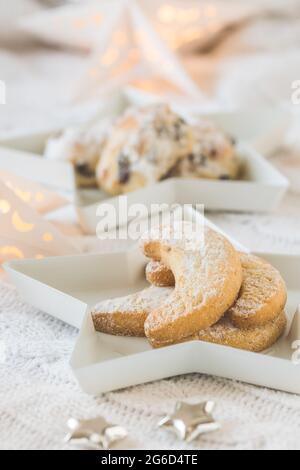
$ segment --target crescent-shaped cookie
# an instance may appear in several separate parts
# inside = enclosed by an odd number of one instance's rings
[[[193,338],[199,340],[246,350],[254,352],[260,352],[269,348],[276,342],[283,333],[286,327],[287,322],[285,313],[282,311],[274,318],[263,326],[259,326],[248,328],[239,328],[234,326],[228,315],[221,319],[218,323],[206,330],[200,332]]]
[[[265,260],[251,254],[241,253],[241,260],[243,271],[243,280],[240,292],[237,300],[234,305],[230,308],[228,314],[231,321],[236,327],[243,328],[248,328],[262,326],[277,317],[279,313],[284,309],[287,299],[286,286],[279,272]],[[175,279],[170,269],[160,263],[151,261],[147,266],[146,271],[147,280],[153,285],[164,287],[174,285]]]
[[[172,271],[160,262],[156,261],[150,261],[147,265],[145,270],[146,278],[149,283],[154,286],[161,287],[175,287],[175,279]]]
[[[147,317],[152,310],[158,308],[168,297],[171,293],[173,289],[163,288],[159,288],[152,286],[140,292],[128,296],[100,302],[94,308],[92,312],[92,317],[96,331],[102,332],[107,334],[123,336],[128,336],[145,337],[144,324]]]
[[[256,256],[248,254],[244,254],[241,256],[243,269],[243,281],[240,294],[236,302],[229,310],[229,316],[233,324],[240,328],[246,328],[259,326],[263,325],[272,320],[284,309],[287,299],[287,292],[285,283],[280,274],[273,266],[264,260]]]
[[[271,321],[262,326],[243,329],[235,327],[232,323],[228,315],[224,317],[217,323],[209,328],[187,338],[183,341],[189,341],[198,340],[231,347],[238,349],[247,350],[253,352],[261,352],[271,347],[281,337],[285,330],[287,322],[284,311],[282,311]],[[151,345],[156,348],[164,346],[165,345],[158,342],[156,342]]]
[[[162,263],[173,272],[175,279],[175,289],[165,302],[150,313],[145,323],[145,333],[151,343],[170,344],[181,340],[216,323],[234,303],[240,291],[242,280],[242,268],[239,254],[225,237],[209,228],[204,226],[202,237],[189,222],[173,226],[159,227],[142,237],[142,248],[146,256]]]
[[[168,298],[172,289],[151,287],[138,293],[117,299],[100,302],[95,308],[92,315],[96,331],[114,335],[129,336],[145,336],[144,329],[144,324],[145,320],[152,310]],[[286,318],[283,311],[274,319],[263,326],[242,329],[235,327],[227,314],[217,323],[209,328],[201,331],[190,337],[183,340],[188,341],[199,340],[254,352],[260,352],[272,346],[284,332],[286,325]],[[158,348],[165,345],[158,342],[152,342],[153,347]]]

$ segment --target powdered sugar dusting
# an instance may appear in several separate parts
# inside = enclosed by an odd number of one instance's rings
[[[216,324],[205,330],[200,332],[191,338],[214,343],[257,352],[262,351],[274,344],[283,333],[286,326],[286,317],[284,312],[279,312],[273,320],[262,326],[243,329],[234,326],[227,315]]]
[[[106,120],[84,127],[67,128],[59,137],[50,138],[47,143],[44,155],[47,158],[51,160],[65,160],[75,164],[93,163],[95,165],[99,159],[108,135],[110,121]]]
[[[100,302],[93,309],[93,314],[105,314],[109,315],[117,312],[133,313],[149,311],[149,313],[154,309],[159,307],[174,290],[170,288],[160,288],[152,286],[140,292],[120,298],[111,299]]]
[[[139,187],[159,181],[168,175],[169,171],[175,166],[181,157],[189,151],[189,140],[190,128],[180,116],[172,111],[168,105],[157,104],[151,106],[136,108],[129,108],[122,117],[117,120],[111,131],[107,144],[104,149],[97,172],[100,184],[109,192],[121,190],[122,186],[129,187],[138,178]],[[127,168],[126,181],[121,181],[119,177],[119,164],[120,158],[126,161]]]
[[[280,274],[275,268],[265,261],[252,255],[242,254],[241,259],[244,273],[243,282],[239,298],[235,304],[230,310],[232,317],[241,317],[248,318],[263,312],[261,310],[273,307],[275,315],[284,308],[284,303],[286,296],[286,288],[283,280]]]
[[[237,296],[242,283],[242,270],[239,256],[231,244],[221,235],[208,227],[204,227],[204,240],[194,232],[192,237],[186,237],[184,225],[180,236],[168,238],[168,233],[174,234],[177,230],[170,227],[159,227],[148,234],[142,243],[145,254],[153,258],[153,249],[156,258],[172,270],[176,281],[176,286],[174,291],[161,308],[154,310],[145,323],[146,332],[150,337],[159,331],[160,341],[173,341],[207,327],[217,322],[233,303]]]

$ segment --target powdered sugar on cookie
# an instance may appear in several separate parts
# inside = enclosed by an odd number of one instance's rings
[[[239,255],[230,243],[220,234],[207,227],[204,228],[204,238],[198,237],[194,232],[192,237],[186,235],[183,224],[181,236],[168,238],[168,233],[175,234],[177,229],[167,227],[159,227],[153,230],[143,238],[142,245],[145,255],[155,260],[160,261],[172,270],[175,278],[175,289],[173,293],[161,307],[153,311],[146,320],[145,327],[146,334],[150,340],[168,343],[172,343],[192,334],[201,329],[205,329],[218,321],[235,301],[239,292],[242,281],[242,269]]]
[[[243,281],[239,298],[229,312],[231,320],[236,326],[241,327],[257,326],[262,325],[275,318],[278,313],[284,309],[287,299],[286,286],[279,272],[271,265],[262,259],[250,254],[242,254],[241,258],[243,269]]]
[[[144,329],[145,320],[152,310],[158,308],[168,297],[171,293],[173,289],[164,288],[150,287],[142,291],[125,297],[102,301],[95,306],[92,312],[92,316],[94,324],[96,330],[108,334],[126,336],[145,336]]]
[[[160,305],[166,298],[166,297],[172,293],[172,289],[166,288],[160,288],[153,286],[147,288],[142,291],[124,297],[106,300],[98,303],[93,309],[93,315],[97,315],[99,313],[110,315],[111,313],[120,312],[125,312],[129,314],[139,312],[143,310],[152,310]]]

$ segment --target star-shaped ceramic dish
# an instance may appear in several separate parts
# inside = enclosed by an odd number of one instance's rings
[[[288,181],[263,155],[272,151],[281,143],[283,135],[289,124],[289,115],[283,111],[266,108],[259,113],[227,112],[206,113],[194,103],[188,102],[183,106],[175,108],[181,113],[200,116],[210,119],[219,127],[237,139],[240,143],[238,149],[244,168],[244,176],[242,180],[230,181],[198,179],[172,178],[127,194],[128,206],[137,203],[142,203],[148,208],[155,204],[204,204],[207,210],[266,212],[275,209],[288,188]],[[62,129],[49,129],[39,133],[29,133],[0,141],[0,167],[56,188],[71,191],[73,195],[79,222],[85,233],[94,235],[98,220],[96,213],[100,203],[110,204],[116,209],[119,225],[125,225],[124,214],[121,209],[120,197],[111,197],[98,189],[81,190],[76,187],[76,179],[73,166],[68,162],[61,160],[52,160],[42,157],[49,138],[61,133]],[[107,100],[102,100],[97,115],[97,121],[118,116],[130,105],[146,105],[145,101],[122,92],[116,94]],[[113,223],[109,228],[115,228]]]
[[[258,354],[203,342],[194,341],[154,350],[144,338],[131,338],[111,336],[96,332],[91,317],[91,308],[100,300],[122,296],[143,289],[146,285],[144,271],[147,261],[140,252],[140,248],[136,247],[127,252],[108,254],[95,254],[35,260],[15,261],[4,266],[23,297],[34,306],[65,322],[80,328],[79,336],[71,358],[71,366],[83,391],[96,395],[101,393],[177,375],[189,373],[201,373],[238,380],[253,384],[300,394],[300,366],[295,363],[297,342],[300,338],[300,312],[298,308],[300,301],[300,256],[255,253],[262,256],[279,270],[286,282],[288,290],[288,301],[286,309],[289,320],[289,325],[286,335],[268,351]],[[195,212],[191,209],[190,218],[195,217]],[[237,243],[237,249],[244,249]]]

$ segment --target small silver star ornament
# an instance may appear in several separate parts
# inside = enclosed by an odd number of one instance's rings
[[[175,405],[175,409],[173,413],[164,417],[158,424],[159,427],[165,427],[175,432],[179,439],[190,442],[198,438],[200,435],[219,430],[221,427],[220,423],[216,422],[213,417],[212,413],[215,406],[214,402],[210,401],[192,404],[185,402],[179,402]]]
[[[96,417],[98,418],[87,420],[78,420],[73,418],[69,419],[67,424],[70,431],[66,437],[64,442],[79,443],[85,443],[97,449],[110,449],[112,444],[118,441],[125,439],[127,436],[127,432],[125,428],[108,423],[103,417]]]

